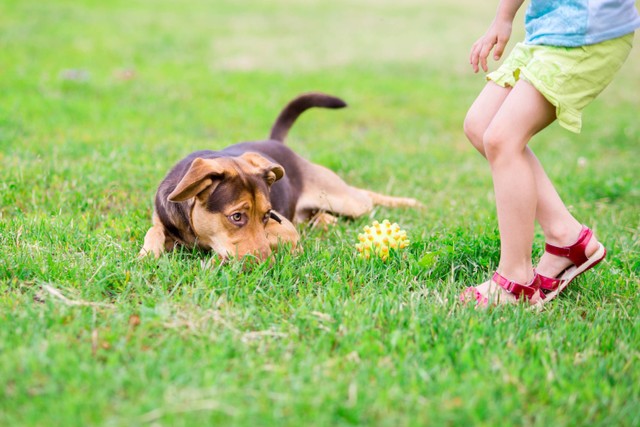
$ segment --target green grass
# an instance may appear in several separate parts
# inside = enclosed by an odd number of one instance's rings
[[[0,426],[234,425],[238,426],[599,425],[640,425],[640,334],[639,325],[640,173],[637,166],[640,57],[635,50],[613,84],[586,110],[583,135],[572,135],[554,124],[531,144],[577,218],[594,227],[610,253],[605,263],[578,281],[540,313],[516,306],[479,312],[456,303],[463,287],[485,280],[497,263],[499,244],[489,168],[465,141],[461,124],[466,110],[484,83],[467,65],[468,48],[491,21],[495,7],[472,1],[365,0],[65,1],[7,0],[0,19]],[[154,260],[135,259],[150,220],[154,191],[169,167],[190,151],[265,137],[279,109],[297,93],[317,89],[343,97],[351,107],[341,111],[309,111],[296,123],[287,143],[305,157],[332,168],[352,184],[392,194],[414,196],[427,205],[423,211],[377,209],[371,217],[345,222],[326,232],[302,229],[304,252],[297,258],[281,252],[274,265],[205,267],[206,254],[181,250]],[[375,218],[397,221],[413,241],[403,255],[384,263],[358,260],[354,247],[359,230]],[[543,241],[539,233],[535,249],[539,255]]]

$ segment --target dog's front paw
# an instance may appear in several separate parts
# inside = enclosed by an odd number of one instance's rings
[[[139,252],[137,256],[138,259],[143,259],[150,255],[153,255],[155,259],[159,258],[162,252],[162,249],[156,248],[149,248],[143,247]]]
[[[272,250],[276,249],[281,245],[291,245],[293,252],[299,251],[299,244],[300,236],[295,226],[286,218],[278,213],[277,219],[272,217],[267,224],[265,229],[268,241]]]

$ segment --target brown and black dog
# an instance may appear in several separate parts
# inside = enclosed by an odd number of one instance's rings
[[[311,107],[340,108],[347,106],[341,99],[320,93],[308,93],[300,96],[289,103],[280,114],[272,128],[269,140],[239,143],[218,151],[200,151],[192,153],[178,163],[162,181],[156,195],[152,226],[146,234],[140,255],[154,254],[157,258],[164,250],[169,250],[178,244],[191,248],[196,247],[213,251],[223,258],[251,255],[265,261],[279,243],[290,243],[294,248],[298,245],[299,235],[292,222],[333,223],[336,216],[358,217],[370,212],[375,205],[394,207],[415,207],[421,204],[414,199],[387,196],[347,185],[339,176],[327,168],[311,163],[298,155],[282,143],[292,125],[303,112]]]

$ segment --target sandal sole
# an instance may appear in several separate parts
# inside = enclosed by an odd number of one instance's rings
[[[560,283],[557,289],[545,295],[543,302],[543,305],[556,298],[575,278],[599,264],[606,256],[606,249],[600,242],[598,249],[580,267],[569,268],[559,279]]]

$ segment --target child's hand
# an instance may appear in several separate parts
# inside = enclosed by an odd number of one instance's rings
[[[495,47],[494,54],[494,60],[499,60],[503,53],[507,43],[510,38],[512,30],[512,25],[511,21],[499,21],[495,20],[485,34],[473,44],[470,56],[470,62],[475,74],[479,71],[479,64],[486,73],[488,71],[487,62],[487,58],[491,50]]]

